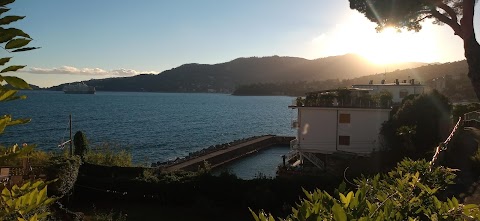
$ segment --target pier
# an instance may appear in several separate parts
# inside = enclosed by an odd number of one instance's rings
[[[253,139],[248,139],[244,142],[231,146],[224,148],[219,149],[205,154],[176,163],[171,164],[163,167],[163,171],[170,172],[181,170],[188,171],[195,171],[206,162],[208,162],[212,169],[223,165],[230,162],[249,155],[263,149],[270,147],[274,145],[289,145],[289,142],[295,138],[293,137],[289,137],[270,135],[266,135]]]

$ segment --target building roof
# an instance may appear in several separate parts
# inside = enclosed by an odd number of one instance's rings
[[[352,87],[363,86],[418,86],[425,87],[425,85],[419,84],[402,83],[397,84],[395,83],[387,83],[383,84],[358,84],[352,85]]]

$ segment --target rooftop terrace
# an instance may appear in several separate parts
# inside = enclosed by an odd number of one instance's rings
[[[390,109],[392,102],[392,95],[387,92],[382,92],[378,94],[373,95],[369,94],[372,89],[356,88],[346,88],[342,89],[326,90],[311,92],[307,93],[305,97],[300,97],[296,98],[290,108],[307,107],[327,107],[356,108],[379,109]]]

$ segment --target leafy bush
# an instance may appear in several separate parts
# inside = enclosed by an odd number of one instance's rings
[[[48,206],[54,202],[56,198],[49,198],[47,195],[47,183],[40,181],[34,183],[28,182],[20,187],[16,185],[9,190],[8,188],[3,188],[1,198],[0,220],[40,220],[45,218],[49,215]]]
[[[442,202],[436,197],[437,193],[451,183],[455,176],[449,169],[438,167],[429,172],[429,164],[425,161],[413,161],[408,159],[399,163],[395,169],[386,174],[379,174],[370,178],[362,178],[356,181],[356,191],[348,191],[345,184],[340,185],[333,195],[318,189],[312,192],[304,191],[306,198],[302,200],[292,209],[292,213],[285,220],[382,220],[453,220],[480,219],[479,205],[461,205],[455,197]],[[255,220],[275,221],[271,214],[267,215],[262,210],[257,214],[250,209]]]
[[[52,157],[46,169],[48,179],[59,179],[50,185],[49,186],[49,190],[53,195],[62,196],[62,197],[70,193],[74,186],[78,176],[79,169],[81,164],[81,159],[77,156],[69,157],[69,158],[61,156]]]
[[[118,151],[119,147],[108,143],[105,143],[100,146],[92,149],[91,151],[87,152],[84,158],[85,162],[92,163],[90,164],[95,164],[107,166],[112,166],[129,167],[133,166],[131,154],[127,150],[123,149],[119,150]]]
[[[47,183],[39,180],[34,183],[30,182],[26,182],[22,187],[14,186],[8,189],[6,183],[2,183],[3,187],[2,194],[0,198],[0,220],[18,220],[20,221],[29,220],[33,221],[45,219],[49,214],[46,208],[56,199],[47,197]],[[12,27],[12,23],[25,18],[24,16],[8,15],[0,18],[0,32],[2,48],[7,52],[19,52],[37,49],[36,47],[26,47],[33,40],[30,36],[22,30]],[[0,75],[0,102],[6,102],[18,99],[26,99],[25,95],[17,96],[18,89],[32,89],[24,80],[9,73],[8,76]],[[6,163],[15,161],[25,156],[33,151],[35,145],[24,145],[20,146],[16,144],[2,150],[0,157],[0,162]],[[31,119],[15,119],[10,115],[4,115],[0,117],[0,134],[2,134],[7,127],[22,124],[28,123]],[[14,72],[25,67],[25,65],[11,65],[6,67],[2,67],[1,73]],[[14,0],[8,0],[6,1],[0,1],[0,16],[11,9],[6,6],[16,1]],[[4,57],[0,59],[0,66],[4,66],[13,57]]]
[[[462,104],[458,104],[453,106],[453,110],[452,113],[454,121],[454,122],[458,121],[459,116],[460,117],[463,117],[463,115],[469,112],[480,110],[480,103],[471,103],[466,105]]]
[[[122,213],[123,212],[114,212],[113,210],[107,213],[101,212],[97,212],[95,208],[94,209],[94,215],[88,220],[95,221],[126,221],[127,219],[127,215]]]
[[[405,139],[403,139],[398,130],[403,126],[411,128],[415,127],[415,134],[410,134],[409,137],[413,145],[413,151],[405,152],[412,157],[422,157],[442,140],[451,125],[450,113],[451,107],[450,103],[446,97],[434,90],[433,92],[421,95],[416,97],[411,100],[405,100],[393,117],[382,126],[381,133],[385,138],[390,148],[398,150],[405,147]]]
[[[54,156],[54,154],[50,152],[32,150],[31,152],[27,153],[20,157],[10,158],[0,158],[0,165],[5,166],[19,166],[23,165],[21,159],[28,159],[30,165],[41,165],[39,166],[45,165],[49,162],[50,158]],[[7,148],[3,147],[0,147],[0,153],[4,153],[7,152]]]
[[[475,174],[480,174],[480,149],[479,147],[475,153],[476,154],[470,157],[470,158],[472,161],[473,172],[477,173]]]

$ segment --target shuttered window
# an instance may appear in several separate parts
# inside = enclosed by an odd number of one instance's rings
[[[350,123],[350,114],[339,114],[339,123]]]
[[[344,145],[349,146],[350,144],[350,136],[339,136],[339,145]]]

